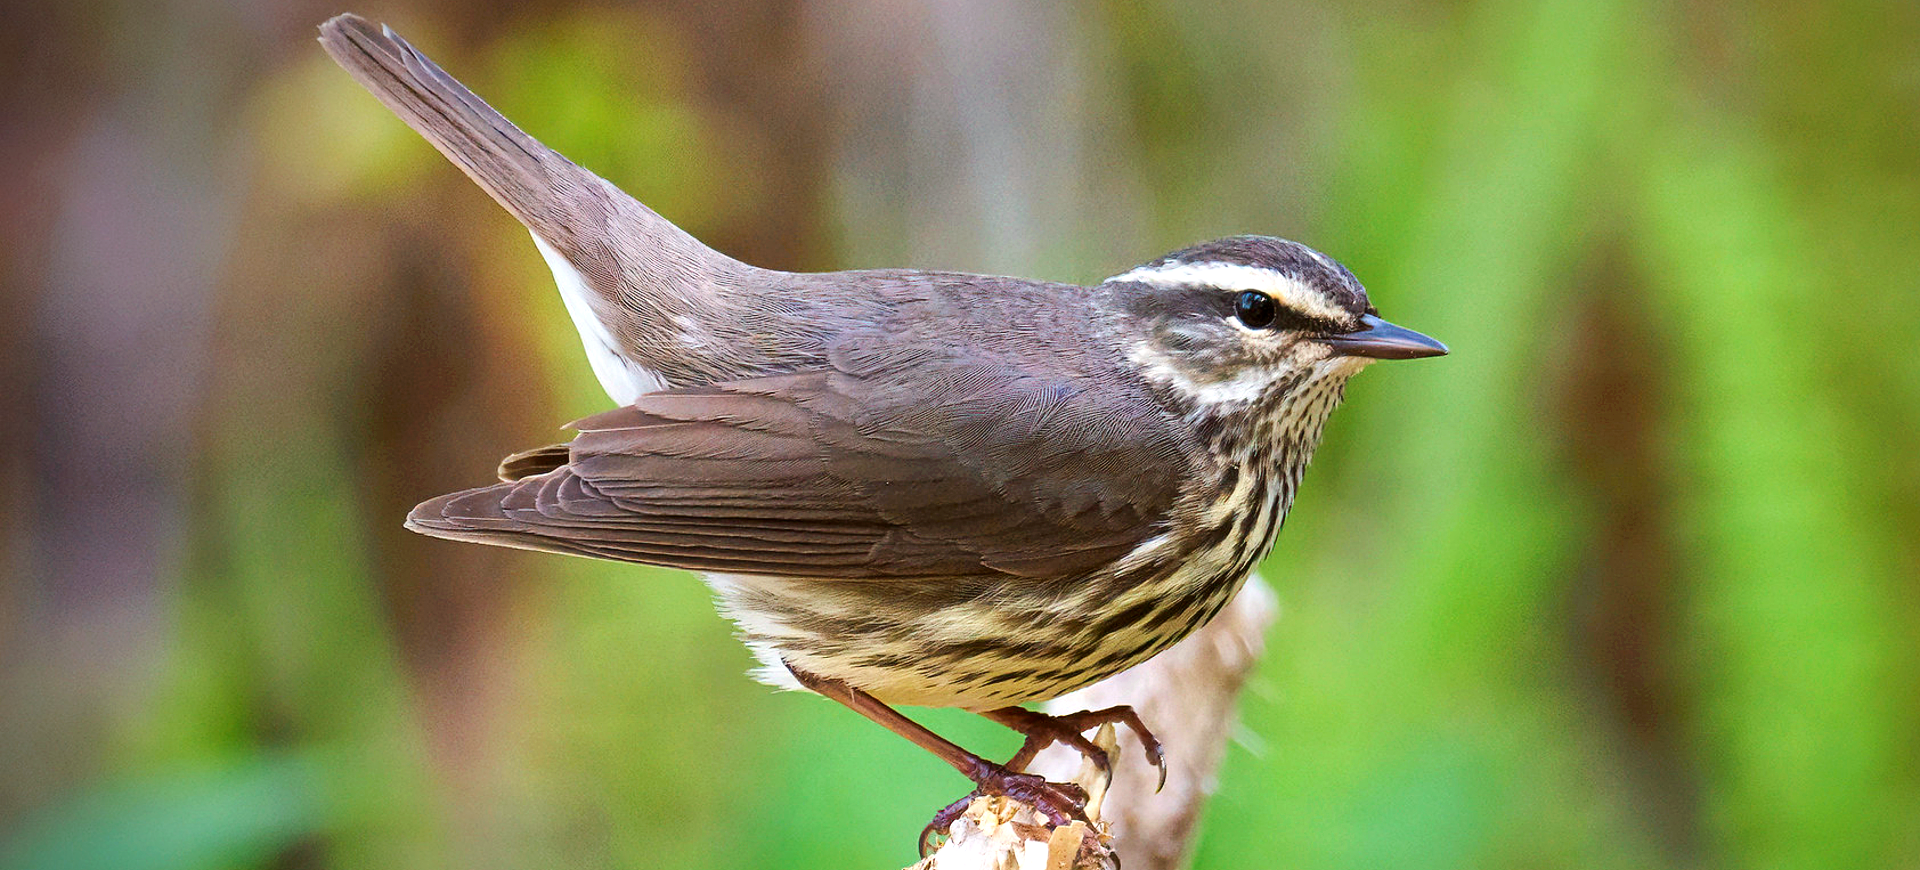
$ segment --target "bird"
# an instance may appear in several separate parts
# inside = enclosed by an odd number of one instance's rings
[[[616,406],[572,423],[572,440],[518,452],[499,463],[496,482],[426,500],[406,517],[407,529],[444,539],[684,569],[701,575],[759,663],[755,676],[777,687],[807,689],[837,701],[934,753],[987,793],[1028,801],[1056,823],[1085,818],[1085,790],[1023,772],[1038,749],[1061,742],[1108,770],[1111,760],[1084,733],[1107,722],[1133,729],[1166,779],[1161,746],[1129,706],[1056,717],[1026,708],[1122,671],[1167,649],[1215,616],[1270,550],[1347,380],[1372,362],[1445,355],[1440,342],[1382,319],[1355,275],[1331,258],[1300,243],[1254,234],[1211,240],[1167,254],[1090,286],[958,272],[892,269],[799,273],[753,267],[720,253],[521,130],[389,28],[346,13],[321,25],[320,43],[341,67],[525,225],[554,277],[594,374]],[[961,748],[897,711],[897,706],[955,707],[979,713],[1026,736],[1018,754],[999,764]],[[965,799],[939,813],[921,841],[950,821]]]

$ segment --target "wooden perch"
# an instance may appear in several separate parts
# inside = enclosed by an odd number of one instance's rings
[[[1029,770],[1055,780],[1076,782],[1088,789],[1093,830],[1079,822],[1055,828],[1029,806],[1003,798],[978,798],[952,827],[947,842],[909,870],[1117,870],[1122,852],[1127,870],[1174,870],[1181,866],[1232,730],[1238,694],[1264,648],[1264,633],[1277,611],[1273,592],[1256,575],[1216,619],[1160,656],[1097,684],[1047,703],[1046,712],[1058,714],[1130,703],[1164,744],[1169,769],[1165,789],[1155,793],[1156,772],[1145,763],[1141,747],[1130,731],[1116,736],[1111,726],[1103,726],[1094,742],[1110,749],[1115,767],[1110,785],[1076,753],[1056,747],[1042,753]]]

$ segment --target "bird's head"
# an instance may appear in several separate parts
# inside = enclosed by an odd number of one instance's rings
[[[1106,280],[1101,286],[1121,320],[1129,360],[1141,368],[1141,374],[1202,414],[1229,414],[1240,408],[1272,405],[1308,385],[1334,388],[1371,361],[1436,356],[1448,352],[1440,342],[1380,319],[1358,280],[1337,262],[1303,245],[1273,237],[1239,236],[1207,242],[1175,252]]]

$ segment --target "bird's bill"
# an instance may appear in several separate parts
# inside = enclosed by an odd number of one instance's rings
[[[1450,352],[1444,344],[1420,333],[1397,326],[1373,315],[1365,315],[1362,319],[1362,328],[1352,332],[1327,337],[1321,340],[1339,355],[1380,359],[1411,359],[1444,355]]]

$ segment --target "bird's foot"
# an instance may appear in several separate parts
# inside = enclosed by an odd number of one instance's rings
[[[1050,715],[1018,707],[1009,707],[988,711],[984,715],[1024,735],[1027,740],[1007,766],[1014,769],[1022,769],[1042,750],[1055,742],[1074,749],[1105,773],[1111,776],[1111,760],[1107,751],[1088,739],[1084,732],[1109,724],[1124,726],[1133,732],[1142,744],[1147,760],[1159,770],[1156,791],[1165,786],[1167,771],[1162,745],[1130,706],[1123,705],[1062,715]]]
[[[966,796],[937,812],[921,834],[919,842],[920,853],[923,857],[930,853],[935,835],[945,835],[953,822],[962,816],[975,799],[984,796],[1001,796],[1032,807],[1053,826],[1063,826],[1075,821],[1091,823],[1086,811],[1087,791],[1077,784],[1052,782],[1037,775],[1010,770],[1007,766],[987,764],[973,778],[977,788]]]

